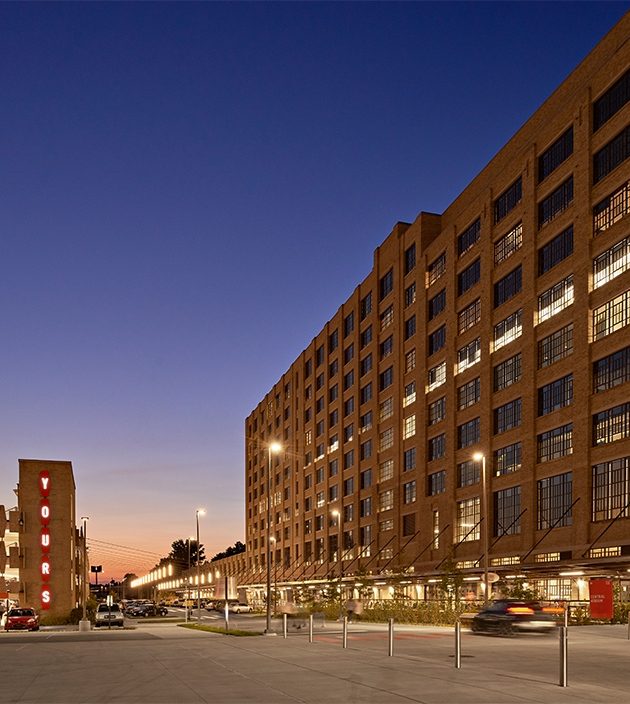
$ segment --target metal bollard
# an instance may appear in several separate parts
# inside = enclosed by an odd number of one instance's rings
[[[283,637],[286,639],[288,636],[288,616],[285,612],[283,615]]]
[[[342,634],[342,646],[345,650],[347,648],[348,626],[348,621],[347,616],[343,617],[342,629],[343,627]]]
[[[461,668],[461,624],[458,618],[455,624],[455,657],[454,661],[456,670]]]
[[[568,608],[564,613],[564,625],[559,628],[560,663],[559,664],[559,687],[568,687]]]
[[[309,614],[309,643],[313,643],[313,614]]]
[[[394,644],[394,619],[390,617],[389,622],[388,645],[388,656],[391,657],[393,656]]]

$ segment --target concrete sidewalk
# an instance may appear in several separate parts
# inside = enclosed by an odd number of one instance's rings
[[[402,626],[395,642],[395,658],[387,657],[386,634],[382,626],[368,630],[357,624],[350,630],[349,649],[342,649],[339,628],[329,627],[310,645],[305,635],[237,638],[187,630],[171,624],[147,624],[133,631],[9,635],[0,639],[0,657],[5,675],[0,692],[0,702],[97,703],[231,703],[283,704],[291,702],[331,704],[361,702],[384,704],[410,702],[441,704],[462,702],[480,704],[624,702],[630,700],[627,672],[630,661],[630,645],[625,627],[571,628],[569,688],[557,687],[558,640],[553,637],[511,638],[464,636],[462,670],[454,669],[452,630]]]

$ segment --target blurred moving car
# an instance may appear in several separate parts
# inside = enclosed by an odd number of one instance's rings
[[[110,606],[104,603],[98,605],[95,617],[95,628],[106,626],[113,626],[124,627],[124,615],[119,605],[115,603]]]
[[[251,606],[245,603],[231,603],[228,608],[231,613],[239,614],[242,613],[249,613],[252,611]]]
[[[128,616],[133,617],[166,616],[168,613],[168,608],[161,606],[157,606],[154,604],[140,604],[130,609],[126,612]]]
[[[13,608],[8,611],[4,617],[4,628],[6,631],[15,630],[26,630],[35,631],[39,630],[39,618],[33,608]]]
[[[540,603],[533,601],[505,599],[492,602],[472,619],[471,630],[476,633],[498,633],[504,635],[511,635],[518,632],[539,632],[548,633],[555,629],[556,623],[552,615],[544,611]]]

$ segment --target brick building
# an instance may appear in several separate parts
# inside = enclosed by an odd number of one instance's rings
[[[246,419],[246,540],[250,583],[260,583],[266,567],[267,537],[272,537],[271,557],[285,585],[338,575],[341,555],[344,575],[371,574],[375,581],[390,574],[412,574],[415,586],[428,585],[447,560],[473,579],[482,575],[484,529],[488,529],[488,563],[492,572],[528,575],[554,596],[575,595],[575,586],[565,573],[616,574],[630,569],[630,80],[630,15],[624,17],[441,215],[422,212],[413,223],[398,223],[375,253],[373,269]],[[476,452],[485,455],[487,510],[484,504],[481,462],[472,459]],[[268,463],[271,467],[271,527],[267,525]],[[271,441],[283,444],[279,455],[267,452]]]
[[[71,461],[60,461],[19,459],[19,481],[16,489],[17,505],[8,510],[8,520],[2,520],[7,514],[4,506],[0,507],[0,555],[2,582],[0,596],[5,608],[10,602],[33,607],[44,617],[63,617],[80,604],[83,585],[82,537],[76,526],[75,503],[76,491]]]

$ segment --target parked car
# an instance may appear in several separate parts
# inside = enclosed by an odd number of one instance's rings
[[[13,608],[9,610],[4,618],[4,628],[6,631],[15,630],[26,630],[35,631],[39,630],[39,618],[35,611],[31,608]]]
[[[552,615],[544,611],[542,607],[538,602],[532,601],[504,599],[492,602],[484,609],[474,616],[471,625],[471,630],[476,633],[498,633],[504,635],[511,635],[518,632],[552,632],[557,625]]]
[[[98,605],[95,617],[95,627],[98,628],[104,626],[113,626],[124,627],[124,615],[118,603],[108,606],[105,602]]]
[[[165,616],[168,614],[168,608],[161,606],[157,606],[154,604],[142,604],[133,608],[128,614],[130,616],[137,617]]]
[[[249,613],[252,611],[251,606],[245,603],[239,603],[231,603],[228,608],[231,613],[239,614],[242,613]]]

